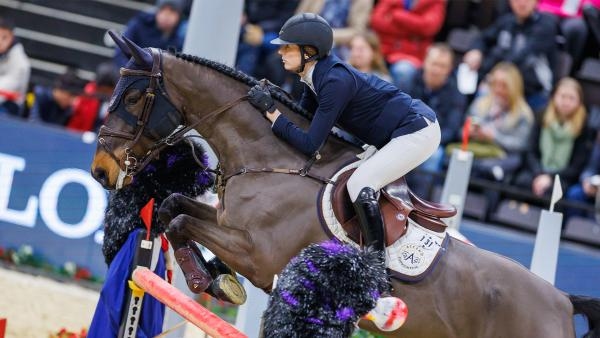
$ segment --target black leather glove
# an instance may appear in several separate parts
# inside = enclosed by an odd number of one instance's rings
[[[267,112],[272,113],[275,109],[275,105],[273,100],[268,89],[260,85],[256,85],[252,87],[248,93],[248,99],[251,104],[262,112]]]

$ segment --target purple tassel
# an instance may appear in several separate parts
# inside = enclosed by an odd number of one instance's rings
[[[284,291],[281,292],[281,295],[285,302],[290,305],[293,306],[298,306],[299,304],[298,300],[293,296],[292,296],[290,292],[284,290]]]
[[[345,321],[353,317],[354,315],[354,311],[352,308],[348,307],[344,307],[336,311],[336,318],[341,321]]]
[[[350,253],[350,248],[335,240],[329,240],[331,241],[326,241],[320,244],[324,249],[333,255],[346,254]]]
[[[315,266],[310,260],[306,260],[305,262],[310,272],[314,274],[318,274],[319,272],[319,271]]]

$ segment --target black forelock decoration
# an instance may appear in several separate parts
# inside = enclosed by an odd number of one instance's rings
[[[378,298],[388,286],[385,267],[378,252],[370,250],[365,252],[341,243],[335,239],[318,244],[313,244],[302,250],[284,269],[280,275],[275,289],[271,294],[268,307],[264,314],[264,337],[349,337],[354,330],[356,321],[375,307]]]
[[[111,263],[114,257],[126,240],[129,233],[136,228],[145,228],[139,214],[140,210],[151,198],[155,199],[151,233],[152,239],[166,230],[167,224],[163,224],[158,220],[157,211],[163,201],[173,193],[180,193],[186,196],[195,197],[206,192],[214,184],[214,177],[207,172],[203,172],[195,161],[191,152],[190,145],[185,142],[181,142],[162,151],[159,157],[148,164],[145,169],[134,177],[134,181],[129,185],[110,193],[105,215],[104,240],[102,249],[107,265]],[[207,166],[207,156],[201,145],[195,144],[196,153],[202,160],[203,164]]]

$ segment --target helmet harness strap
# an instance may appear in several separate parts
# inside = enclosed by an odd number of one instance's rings
[[[318,59],[318,53],[309,57],[305,58],[305,55],[307,55],[306,45],[299,45],[300,51],[301,64],[300,65],[296,70],[295,72],[299,74],[303,72],[306,64],[308,62]]]

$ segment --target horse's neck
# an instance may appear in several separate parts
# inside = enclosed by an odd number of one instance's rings
[[[275,136],[271,129],[271,123],[246,101],[243,101],[203,123],[195,128],[208,142],[215,151],[223,168],[227,172],[234,172],[243,168],[300,168],[308,161],[306,157]],[[187,118],[189,122],[193,123],[212,111],[220,108],[247,94],[248,86],[232,78],[212,69],[195,65],[193,69],[186,67],[172,73],[177,74],[177,78],[170,79],[172,84],[181,95],[185,106],[189,107]],[[335,158],[332,162],[340,162],[352,157],[355,151],[343,146],[338,142],[334,145],[329,141],[322,153]],[[279,105],[280,110],[295,123],[302,128],[308,127],[309,122],[283,105]],[[329,160],[322,160],[317,166],[325,163]],[[334,163],[330,166],[338,166]]]
[[[207,124],[199,125],[196,129],[207,141],[215,151],[223,168],[227,172],[233,172],[245,168],[282,167],[297,168],[305,160],[303,156],[296,152],[292,152],[272,133],[270,123],[264,116],[245,101],[243,101],[210,119]],[[205,114],[224,106],[245,95],[248,91],[248,87],[234,80],[227,78],[222,81],[211,81],[211,86],[197,89],[200,91],[209,91],[214,94],[210,96],[211,102],[197,102],[192,105],[195,107],[206,107],[206,111],[194,111],[191,120],[198,120]],[[283,109],[288,113],[287,109]]]

